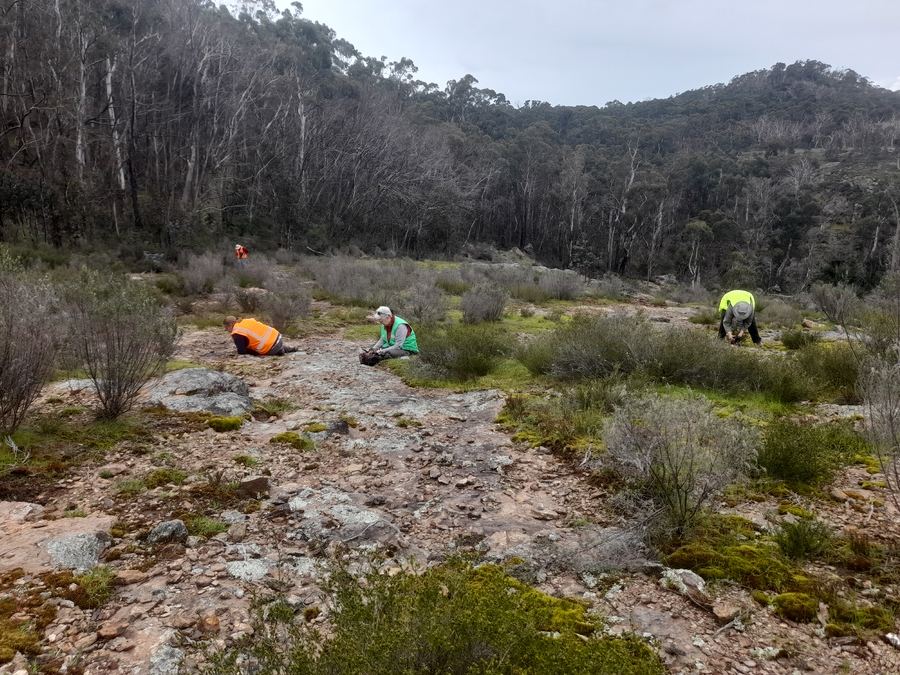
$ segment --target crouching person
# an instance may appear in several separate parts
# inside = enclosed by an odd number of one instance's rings
[[[230,334],[234,342],[238,355],[248,354],[256,356],[270,355],[275,356],[296,352],[297,348],[284,344],[281,334],[275,329],[251,318],[247,319],[228,316],[223,320],[223,325]]]
[[[372,366],[376,365],[383,360],[418,354],[418,348],[415,334],[411,326],[403,319],[394,315],[388,307],[382,306],[375,310],[371,318],[382,325],[380,339],[368,349],[360,353],[359,360],[361,364]]]

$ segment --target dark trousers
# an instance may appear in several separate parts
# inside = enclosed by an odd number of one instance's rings
[[[754,344],[761,344],[762,341],[757,326],[755,316],[747,330]],[[727,335],[724,325],[724,318],[727,310],[722,310],[720,313],[720,320],[718,336],[721,339],[725,339]]]

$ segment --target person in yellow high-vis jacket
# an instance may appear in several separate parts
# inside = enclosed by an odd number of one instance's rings
[[[724,295],[719,303],[720,317],[719,336],[722,340],[727,338],[732,344],[744,337],[745,332],[750,335],[754,344],[762,344],[755,318],[755,299],[751,292],[740,290],[733,290]]]
[[[268,355],[278,356],[297,351],[297,348],[284,344],[282,336],[276,329],[251,318],[247,319],[228,316],[223,320],[223,325],[232,337],[238,354],[243,355],[248,354],[257,356]]]

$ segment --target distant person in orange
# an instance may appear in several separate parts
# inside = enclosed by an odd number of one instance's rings
[[[292,347],[284,344],[282,336],[276,329],[266,325],[252,318],[247,319],[229,316],[223,320],[223,325],[232,337],[239,355],[247,354],[257,356],[269,355],[278,356],[298,351],[296,347]]]
[[[238,267],[244,267],[244,262],[246,259],[249,252],[247,248],[240,244],[235,244],[235,253]]]

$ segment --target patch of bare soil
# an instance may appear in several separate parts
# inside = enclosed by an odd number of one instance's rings
[[[359,366],[355,355],[362,344],[333,333],[293,341],[300,351],[278,358],[238,357],[222,329],[186,333],[175,357],[238,375],[249,384],[252,398],[278,413],[246,422],[238,431],[219,433],[195,423],[170,423],[137,448],[117,448],[100,461],[89,461],[33,496],[47,508],[43,515],[5,522],[4,551],[17,539],[14,558],[0,553],[0,573],[14,566],[26,568],[26,587],[44,567],[50,519],[74,504],[88,513],[88,518],[117,520],[104,562],[116,571],[117,593],[98,610],[83,610],[60,601],[58,618],[43,631],[42,659],[64,658],[65,668],[90,674],[120,671],[161,675],[182,657],[192,657],[197,641],[210,638],[219,646],[232,645],[249,631],[248,590],[282,591],[297,608],[320,603],[319,564],[326,556],[347,555],[354,559],[375,545],[392,550],[398,565],[408,559],[425,565],[462,550],[479,551],[488,561],[520,560],[516,573],[550,595],[584,597],[609,617],[611,631],[631,630],[652,640],[671,673],[899,673],[900,652],[884,643],[825,639],[820,624],[794,624],[757,605],[745,590],[726,584],[710,588],[711,606],[660,585],[657,568],[605,506],[606,492],[590,484],[576,466],[541,450],[516,444],[493,423],[504,403],[503,392],[412,389],[385,369]],[[846,492],[821,514],[836,527],[853,527],[879,537],[898,538],[897,513],[858,486],[862,470],[854,466],[835,485]],[[224,522],[229,531],[181,543],[146,544],[146,533],[162,521],[185,514]],[[183,485],[162,485],[132,496],[122,491],[123,481],[144,478],[160,468],[177,468],[189,474]],[[233,501],[216,498],[214,488],[256,479],[268,479],[269,488]],[[778,503],[744,503],[731,510],[771,525]],[[316,449],[303,451],[271,439],[287,432],[308,433]],[[679,308],[634,308],[672,323],[686,323],[690,312]],[[91,405],[90,392],[66,393],[66,405]],[[35,552],[31,569],[22,541]]]

